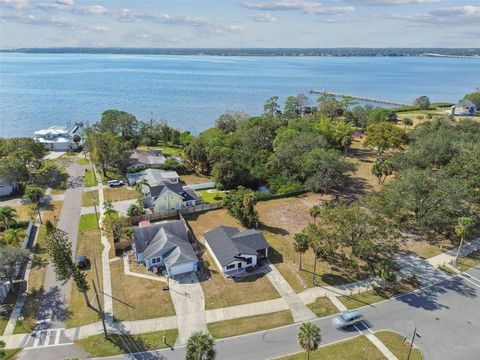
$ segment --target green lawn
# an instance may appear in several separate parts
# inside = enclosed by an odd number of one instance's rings
[[[398,333],[389,331],[380,331],[375,333],[375,336],[387,346],[398,359],[407,359],[410,343],[408,340],[404,341],[404,337]],[[421,360],[423,359],[421,351],[417,348],[413,348],[410,356],[410,360]]]
[[[81,202],[82,207],[89,207],[95,205],[99,206],[99,197],[98,190],[93,190],[95,191],[88,191],[83,193],[82,198],[82,204]],[[95,202],[93,196],[93,194],[95,197]]]
[[[14,358],[16,354],[17,354],[23,349],[19,348],[16,348],[12,349],[5,349],[5,354],[2,358],[1,356],[1,360],[8,360]]]
[[[480,265],[480,252],[476,252],[471,254],[466,257],[461,257],[457,260],[457,264],[456,264],[458,269],[463,272],[468,270],[472,267],[474,267]]]
[[[329,345],[323,346],[311,353],[310,360],[384,360],[386,359],[381,353],[364,335]],[[301,352],[296,354],[275,359],[282,360],[304,360],[307,358],[305,352]]]
[[[386,287],[387,288],[375,288],[374,290],[365,292],[360,294],[355,294],[351,296],[342,296],[337,298],[349,309],[353,309],[379,302],[392,297],[399,294],[411,291],[418,288],[419,284],[412,280],[404,280],[399,282]]]
[[[171,146],[165,145],[162,145],[158,146],[149,146],[151,147],[144,146],[140,146],[136,149],[144,151],[153,150],[162,150],[163,155],[179,155],[182,153],[183,149],[180,147]]]
[[[205,203],[219,203],[223,202],[226,196],[227,195],[223,192],[213,189],[207,189],[203,190],[198,190],[197,192],[201,195],[202,199]]]
[[[208,330],[214,338],[219,339],[269,329],[291,324],[293,323],[293,318],[289,310],[288,310],[262,315],[235,319],[212,323],[208,324]]]
[[[126,335],[110,334],[107,339],[102,335],[91,336],[74,342],[93,357],[101,357],[118,355],[151,350],[169,347],[168,345],[164,344],[163,339],[164,333],[166,336],[166,341],[171,347],[175,344],[178,333],[177,329],[163,331],[136,335]]]
[[[81,216],[80,221],[79,228],[79,232],[83,232],[97,229],[98,224],[96,214],[86,214]]]
[[[88,169],[84,174],[84,186],[87,187],[95,186],[98,184],[93,172],[91,169]]]
[[[90,163],[88,159],[80,159],[75,162],[80,165],[85,166],[89,165]]]
[[[453,275],[457,274],[453,270],[446,266],[442,265],[441,266],[437,267],[441,270],[447,273],[448,274]]]
[[[338,313],[338,310],[332,303],[328,298],[322,297],[318,297],[314,303],[306,305],[318,316],[316,317],[322,317],[337,313]]]

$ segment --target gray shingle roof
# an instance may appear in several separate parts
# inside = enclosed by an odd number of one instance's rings
[[[146,151],[135,149],[131,151],[130,160],[130,166],[134,166],[143,165],[145,166],[158,165],[165,163],[166,159],[163,154],[161,150],[154,150]]]
[[[225,226],[220,226],[208,232],[204,236],[205,240],[208,244],[217,259],[222,266],[225,266],[238,259],[237,257],[241,254],[245,254],[256,255],[258,250],[265,249],[269,246],[261,232],[257,230],[252,229],[240,232],[237,228]]]
[[[158,223],[145,227],[134,228],[133,235],[135,243],[135,248],[137,253],[143,253],[144,258],[163,256],[167,267],[179,262],[194,260],[198,260],[194,250],[189,240],[185,225],[182,220],[177,220],[162,223]]]

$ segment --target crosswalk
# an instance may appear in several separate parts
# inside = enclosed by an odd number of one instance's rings
[[[54,346],[69,345],[73,343],[65,334],[65,328],[56,328],[54,329],[45,329],[37,330],[33,331],[27,344],[26,348],[34,348]]]

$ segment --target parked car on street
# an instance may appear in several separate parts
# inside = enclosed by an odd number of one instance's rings
[[[125,183],[123,181],[119,180],[111,180],[109,181],[108,182],[108,186],[111,187],[117,187],[125,185]]]
[[[340,314],[334,318],[332,320],[332,324],[335,328],[340,329],[342,329],[346,327],[354,325],[360,321],[361,321],[362,316],[359,312],[355,311],[347,311]]]
[[[88,266],[88,260],[87,256],[83,255],[81,255],[77,257],[77,264],[78,268],[83,269],[87,268]]]

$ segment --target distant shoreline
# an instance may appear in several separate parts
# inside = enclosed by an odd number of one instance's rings
[[[275,57],[287,56],[294,57],[418,57],[456,57],[463,58],[480,59],[480,48],[95,48],[81,47],[69,48],[63,47],[61,48],[30,48],[0,49],[1,53],[46,54],[85,54],[106,55],[110,54],[125,55],[174,55],[203,56],[252,56]]]

